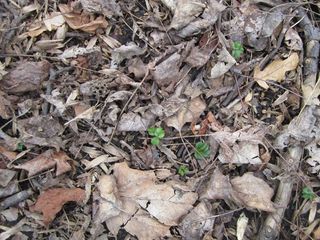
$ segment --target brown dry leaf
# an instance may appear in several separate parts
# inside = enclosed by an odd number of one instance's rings
[[[112,62],[113,60],[116,64],[120,64],[124,59],[129,59],[133,57],[134,56],[138,56],[144,54],[146,50],[146,48],[142,48],[137,45],[133,42],[129,42],[128,44],[124,45],[121,46],[112,50]]]
[[[69,189],[65,188],[56,188],[50,189],[45,191],[41,193],[34,205],[30,207],[30,211],[35,212],[43,212],[43,221],[45,225],[49,225],[54,219],[56,215],[62,208],[64,204],[68,202],[73,201],[80,203],[85,199],[85,191],[79,188],[73,188]]]
[[[46,27],[48,31],[56,30],[58,27],[62,26],[65,22],[65,20],[63,16],[60,12],[52,12],[43,20],[44,24]]]
[[[56,152],[52,150],[47,150],[47,151],[43,153],[31,160],[25,163],[15,166],[15,168],[19,169],[23,169],[27,171],[28,171],[28,177],[32,176],[45,170],[51,169],[52,168],[56,166],[56,175],[58,176],[71,170],[71,167],[67,161],[72,159],[70,159],[63,151]]]
[[[272,188],[263,180],[254,176],[253,173],[248,172],[244,174],[244,175],[240,177],[236,177],[231,180],[231,184],[233,189],[233,199],[236,199],[241,202],[246,206],[250,208],[254,208],[269,212],[273,212],[276,210],[274,205],[271,200],[273,196],[274,192]]]
[[[209,203],[205,201],[201,201],[195,208],[191,210],[189,214],[185,216],[183,220],[179,226],[180,232],[183,238],[183,239],[188,240],[199,239],[203,239],[203,235],[207,232],[211,231],[213,227],[215,220],[215,218],[210,218],[212,215],[211,211],[212,207]]]
[[[192,21],[201,13],[206,6],[207,5],[203,4],[201,0],[190,1],[188,0],[177,0],[175,11],[170,25],[170,29],[175,29],[177,30],[182,28],[189,24]]]
[[[153,78],[160,87],[166,87],[170,85],[174,84],[179,80],[180,76],[180,64],[181,55],[177,53],[174,53],[155,67],[155,70],[151,72]]]
[[[220,77],[226,73],[235,63],[236,65],[236,61],[227,50],[228,49],[223,48],[222,49],[218,57],[218,62],[214,65],[210,71],[210,78],[214,79]]]
[[[96,30],[100,28],[106,28],[108,24],[105,19],[104,17],[100,16],[96,18],[90,15],[88,15],[82,12],[82,13],[77,12],[72,9],[69,5],[65,4],[59,4],[59,8],[63,15],[67,23],[72,29],[77,30],[81,30],[85,32],[91,33],[95,33]]]
[[[301,51],[303,48],[303,44],[302,40],[299,35],[297,31],[293,28],[289,28],[286,33],[285,36],[285,42],[286,44],[289,48],[291,50]]]
[[[208,183],[207,187],[204,192],[201,196],[201,199],[210,199],[214,200],[219,199],[225,199],[232,200],[239,205],[243,205],[250,208],[254,208],[269,212],[275,211],[275,207],[271,199],[274,193],[273,189],[265,182],[261,179],[256,177],[251,173],[246,173],[240,177],[236,177],[229,181],[229,177],[222,174],[219,169],[216,169],[210,179]]]
[[[212,49],[208,48],[203,48],[195,47],[193,48],[192,48],[190,53],[186,59],[184,61],[191,65],[189,66],[196,67],[201,67],[207,63],[210,58]]]
[[[11,106],[10,100],[9,102],[6,98],[6,94],[4,92],[0,91],[0,117],[4,118],[2,119],[7,119],[11,118],[12,114],[10,110]]]
[[[199,97],[197,97],[182,106],[178,112],[174,115],[169,117],[165,120],[165,123],[170,127],[174,127],[176,130],[181,131],[182,127],[187,123],[192,122],[197,120],[206,108],[206,103]]]
[[[59,135],[62,133],[63,129],[58,120],[53,118],[49,116],[37,116],[26,119],[19,120],[17,125],[20,135],[20,139],[23,143],[28,144],[43,146],[52,146],[58,149],[62,146],[62,141]]]
[[[131,112],[123,114],[119,122],[118,127],[118,131],[146,131],[148,127],[149,127],[152,120],[145,114],[143,117],[140,114],[136,113]]]
[[[158,179],[153,171],[142,171],[129,168],[126,163],[118,163],[114,165],[114,171],[113,176],[106,175],[101,177],[98,186],[100,194],[99,203],[99,209],[95,217],[96,221],[100,223],[105,221],[110,231],[116,235],[122,225],[125,230],[141,239],[155,239],[170,235],[169,227],[174,225],[178,225],[181,217],[187,213],[193,207],[192,205],[197,199],[197,194],[187,190],[185,185],[177,182],[156,183]]]
[[[41,87],[41,83],[48,78],[49,74],[49,70],[51,66],[49,62],[45,60],[38,62],[27,62],[19,64],[15,69],[10,71],[2,80],[1,88],[2,88],[4,92],[13,94],[39,90]]]
[[[235,132],[223,131],[219,131],[211,134],[210,138],[219,143],[220,147],[218,158],[222,163],[251,164],[261,164],[259,149],[259,144],[264,146],[263,139],[266,131],[262,128],[256,127],[251,127],[249,126]]]
[[[113,16],[122,16],[121,7],[120,9],[119,3],[118,3],[114,0],[110,0],[106,1],[102,0],[81,0],[81,4],[83,8],[84,9],[89,12],[97,13],[99,14],[103,14],[103,15],[111,18]]]
[[[0,169],[0,186],[2,187],[6,187],[11,180],[12,180],[16,173],[17,172],[7,169]]]
[[[296,69],[299,63],[299,55],[296,53],[292,53],[287,59],[283,60],[275,60],[271,63],[262,71],[260,71],[259,65],[255,67],[254,72],[254,77],[259,85],[267,90],[268,86],[265,81],[268,80],[272,80],[280,82],[285,79],[285,76],[286,72],[291,71]]]

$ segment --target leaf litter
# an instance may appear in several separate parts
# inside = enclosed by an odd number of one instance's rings
[[[282,221],[282,231],[271,229],[282,238],[290,235],[302,239],[319,236],[316,196],[312,199],[304,199],[301,189],[308,188],[313,193],[318,193],[320,170],[319,149],[319,91],[317,63],[319,9],[316,4],[305,13],[302,7],[283,1],[262,1],[170,0],[135,2],[122,1],[82,0],[62,2],[46,1],[42,7],[34,1],[1,1],[0,30],[0,192],[1,223],[0,239],[87,239],[125,238],[136,239],[160,239],[167,238],[198,239],[252,239],[264,237],[267,218],[282,220],[285,215],[288,221]],[[147,129],[159,129],[166,134],[157,145],[153,145]],[[206,158],[197,157],[199,143],[206,147]],[[298,163],[294,162],[298,149],[303,150]],[[282,203],[283,194],[292,198]]]

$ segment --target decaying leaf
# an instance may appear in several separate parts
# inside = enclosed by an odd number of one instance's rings
[[[210,72],[210,78],[217,78],[221,76],[227,72],[236,62],[236,61],[225,48],[223,48],[220,53],[218,57],[218,61],[213,67]]]
[[[62,143],[60,142],[62,141],[59,135],[60,135],[63,130],[63,128],[60,124],[58,120],[53,118],[49,116],[36,116],[31,118],[23,119],[18,121],[18,129],[20,133],[20,139],[26,144],[30,144],[42,146],[52,146],[56,148],[60,147]]]
[[[125,59],[129,59],[133,57],[134,56],[138,56],[144,54],[144,53],[146,50],[146,48],[142,48],[136,45],[136,44],[132,42],[125,45],[123,45],[119,47],[112,50],[112,59],[115,63],[119,64]]]
[[[256,127],[251,127],[249,126],[235,132],[225,131],[221,131],[221,130],[211,134],[210,138],[219,143],[220,147],[218,158],[222,163],[249,164],[261,164],[262,162],[260,158],[259,149],[259,144],[264,146],[263,139],[266,131],[262,128]]]
[[[181,29],[181,28],[186,26],[187,25],[193,20],[202,12],[205,7],[205,3],[204,5],[201,0],[192,1],[184,0],[177,0],[177,2],[173,18],[172,19],[170,26],[170,28],[177,29]]]
[[[246,228],[248,224],[248,220],[249,220],[244,213],[241,213],[241,214],[237,221],[237,240],[242,240],[244,236]]]
[[[297,32],[294,28],[289,28],[286,33],[285,36],[285,42],[288,47],[292,50],[301,51],[303,48],[303,44],[302,40]]]
[[[62,208],[64,204],[68,202],[73,201],[80,203],[85,199],[85,191],[79,188],[69,188],[71,189],[63,188],[56,188],[50,189],[45,191],[41,193],[34,205],[30,207],[30,211],[35,212],[42,212],[43,216],[43,221],[45,225],[49,225],[54,219],[56,215]]]
[[[100,28],[106,28],[108,24],[107,23],[104,17],[100,16],[96,18],[93,16],[88,15],[83,12],[82,13],[74,11],[69,5],[65,4],[59,4],[59,8],[65,19],[67,23],[72,29],[79,30],[90,33],[95,33],[96,30]]]
[[[19,64],[15,69],[10,71],[2,80],[1,87],[4,92],[14,94],[18,93],[22,93],[30,91],[35,91],[41,89],[41,83],[48,78],[51,65],[48,61],[44,60],[39,62],[27,62]]]
[[[215,218],[210,218],[210,216],[212,216],[211,210],[211,206],[208,202],[204,201],[202,201],[193,209],[192,209],[188,215],[186,215],[179,226],[180,232],[183,238],[184,239],[188,240],[197,239],[202,239],[203,235],[207,232],[211,231],[213,227]]]
[[[269,212],[275,211],[275,207],[271,200],[274,192],[272,188],[265,182],[261,179],[256,177],[251,173],[249,172],[240,177],[236,177],[230,180],[229,180],[228,176],[224,176],[219,169],[216,169],[211,177],[206,189],[200,198],[205,199],[210,199],[214,200],[219,199],[227,199],[233,201],[239,205],[243,205],[249,208],[254,208]]]
[[[231,183],[233,191],[232,197],[242,203],[246,206],[250,208],[254,208],[269,212],[274,212],[275,210],[274,204],[272,203],[271,199],[274,193],[273,189],[263,180],[254,176],[252,172],[247,172],[242,176],[231,179]]]
[[[136,236],[140,239],[154,239],[170,235],[169,228],[174,225],[178,225],[181,217],[187,213],[192,208],[192,204],[197,200],[197,194],[187,190],[183,184],[176,182],[157,183],[157,177],[153,171],[142,171],[129,168],[126,163],[118,163],[114,165],[113,176],[106,175],[101,177],[99,182],[98,187],[100,193],[98,211],[95,218],[98,223],[105,222],[109,229],[113,234],[117,234],[121,226],[131,234]]]
[[[10,118],[12,114],[10,110],[11,106],[10,100],[9,102],[6,98],[6,94],[4,92],[0,91],[0,117],[2,117],[4,119],[8,119]]]
[[[299,63],[299,55],[296,53],[292,53],[287,59],[283,60],[275,60],[268,65],[262,72],[259,67],[260,66],[256,66],[254,70],[254,77],[259,85],[267,90],[268,86],[265,82],[265,81],[270,80],[272,80],[280,82],[285,79],[285,76],[286,72],[291,71],[296,69]]]
[[[304,110],[296,117],[292,120],[288,126],[286,126],[282,133],[278,135],[274,142],[274,147],[281,149],[292,145],[301,142],[307,143],[315,142],[319,141],[320,131],[320,125],[319,121],[320,111],[317,106],[313,105],[314,106],[306,106]]]
[[[0,186],[2,187],[6,187],[11,180],[12,180],[16,173],[17,172],[7,169],[0,169]]]
[[[65,22],[65,20],[63,16],[60,12],[53,12],[49,14],[43,21],[48,31],[56,30],[58,27],[62,26]]]
[[[3,76],[7,74],[9,72],[5,71],[5,66],[1,61],[0,63],[0,81],[3,77]]]
[[[71,170],[71,167],[67,160],[72,160],[66,155],[67,154],[61,151],[57,152],[56,152],[52,150],[47,150],[47,151],[43,153],[31,160],[25,163],[15,166],[15,168],[19,169],[23,169],[27,171],[28,171],[28,177],[32,176],[45,170],[52,169],[50,168],[56,167],[56,175],[58,176]]]
[[[95,13],[102,14],[105,16],[109,17],[116,16],[122,16],[122,13],[119,4],[114,0],[110,0],[106,1],[102,0],[81,0],[81,4],[82,6],[86,11]]]
[[[150,125],[152,119],[140,116],[140,114],[131,112],[129,113],[123,114],[119,122],[118,126],[118,130],[121,131],[146,131],[147,129]]]
[[[181,131],[182,127],[187,123],[192,122],[197,120],[206,108],[206,103],[199,97],[197,97],[188,102],[182,106],[176,114],[165,119],[166,124],[170,127],[174,127],[176,130]]]

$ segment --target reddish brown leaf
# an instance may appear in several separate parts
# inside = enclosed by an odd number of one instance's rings
[[[79,203],[85,199],[85,191],[79,188],[68,189],[62,188],[56,188],[54,189],[50,189],[41,193],[36,202],[36,204],[30,207],[30,211],[35,212],[41,212],[43,215],[43,221],[45,225],[49,225],[54,219],[56,215],[62,208],[65,203],[72,201],[78,202]]]
[[[35,158],[23,164],[21,164],[17,166],[14,167],[18,169],[23,169],[28,171],[28,177],[32,176],[45,170],[51,169],[52,168],[56,166],[56,175],[58,176],[72,169],[71,168],[71,167],[67,161],[71,159],[65,153],[61,151],[57,152],[55,152],[52,150],[48,150]]]
[[[44,60],[39,62],[27,62],[19,64],[15,69],[11,71],[3,78],[1,86],[5,93],[22,93],[30,91],[34,91],[38,90],[41,86],[41,84],[44,80],[48,78],[49,74],[50,64],[48,61]]]

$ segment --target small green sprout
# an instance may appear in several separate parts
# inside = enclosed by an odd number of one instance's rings
[[[151,144],[154,145],[159,145],[161,139],[163,139],[165,135],[164,129],[160,127],[151,127],[149,128],[148,129],[148,133],[151,137],[152,135]]]
[[[23,143],[21,142],[20,141],[17,145],[17,151],[21,152],[26,149],[25,148],[25,147]]]
[[[244,52],[244,50],[243,46],[240,42],[236,41],[234,42],[232,42],[232,55],[235,59],[239,59]]]
[[[195,151],[194,155],[197,160],[200,160],[206,158],[210,156],[210,149],[208,144],[203,141],[199,141],[201,142],[196,143],[195,147]]]
[[[183,165],[181,165],[178,170],[178,174],[182,177],[186,175],[189,171],[189,168],[187,166]]]
[[[307,200],[313,200],[316,196],[316,194],[312,191],[313,190],[307,187],[304,187],[302,191],[302,198],[306,199]]]

